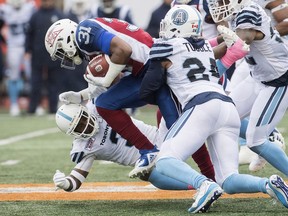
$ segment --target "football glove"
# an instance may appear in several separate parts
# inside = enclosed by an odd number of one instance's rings
[[[66,179],[65,174],[58,170],[56,170],[56,172],[53,177],[54,185],[55,183],[56,190],[59,189],[67,190],[69,188],[70,184],[68,180]]]
[[[106,87],[98,86],[93,85],[89,83],[88,86],[88,90],[89,88],[88,94],[90,99],[95,98],[101,94],[102,93],[106,91],[107,89]]]
[[[82,100],[81,95],[81,93],[80,92],[68,91],[69,92],[64,92],[59,95],[59,100],[65,104],[69,104],[72,103],[76,104],[80,104]]]
[[[238,40],[241,40],[235,32],[228,28],[222,25],[218,25],[217,28],[218,32],[220,33],[224,40],[228,48],[229,48],[235,44]],[[243,51],[249,51],[249,45],[247,44],[243,41],[243,45],[242,47]]]

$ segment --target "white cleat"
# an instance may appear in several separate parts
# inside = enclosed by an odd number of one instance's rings
[[[195,198],[195,202],[192,205],[188,210],[188,212],[193,213],[200,213],[207,212],[212,204],[222,195],[224,191],[223,190],[219,185],[211,180],[205,180],[201,185]]]
[[[241,165],[250,164],[253,160],[257,158],[258,155],[245,145],[243,146],[241,146],[239,152],[239,165]]]

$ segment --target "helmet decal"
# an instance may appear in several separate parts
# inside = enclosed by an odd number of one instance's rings
[[[172,15],[172,19],[171,17],[173,23],[176,25],[182,25],[187,22],[188,18],[188,14],[187,11],[186,11],[182,9],[178,9],[180,10],[176,10]]]
[[[58,110],[57,113],[57,115],[59,115],[63,117],[65,119],[66,119],[71,122],[71,121],[74,119],[62,112],[63,111]]]
[[[46,41],[49,46],[52,47],[54,44],[57,37],[63,30],[64,29],[60,29],[55,31],[54,30],[53,28],[48,34]]]

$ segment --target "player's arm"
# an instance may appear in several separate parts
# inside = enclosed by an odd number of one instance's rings
[[[165,82],[165,75],[166,71],[165,66],[169,60],[164,61],[156,60],[151,60],[151,62],[147,71],[142,81],[140,89],[140,98],[145,101],[151,104],[157,104],[157,92]]]
[[[87,82],[93,85],[107,87],[109,87],[115,79],[122,71],[125,67],[129,60],[132,53],[132,49],[130,45],[120,38],[116,36],[114,36],[111,41],[110,46],[110,54],[111,52],[110,58],[106,58],[108,65],[109,63],[109,68],[105,76],[106,77],[94,77],[93,75],[89,74],[85,75],[84,77]]]
[[[94,160],[95,160],[93,155],[90,156],[84,157],[74,168],[68,176],[64,176],[66,175],[58,170],[57,170],[53,177],[53,180],[56,187],[56,189],[62,189],[68,192],[72,192],[80,188],[82,184],[85,180],[88,175],[90,170],[92,167]]]
[[[277,22],[277,24],[275,27],[281,36],[287,35],[288,33],[288,3],[285,2],[285,0],[276,0],[268,3],[265,7],[265,8],[270,10],[273,16]]]
[[[227,69],[234,63],[238,60],[244,57],[249,51],[249,45],[253,40],[262,38],[263,34],[255,30],[251,29],[237,29],[236,32],[235,32],[228,28],[223,26],[218,26],[217,28],[219,32],[222,36],[224,40],[227,47],[226,53],[225,54],[222,58],[217,61],[217,66],[219,74],[221,75],[226,72]]]

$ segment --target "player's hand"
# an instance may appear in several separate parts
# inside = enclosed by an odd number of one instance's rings
[[[103,80],[103,77],[95,77],[91,74],[87,73],[89,74],[84,74],[83,78],[84,76],[84,78],[88,83],[89,84],[96,86],[100,86],[103,87],[103,82],[102,84]]]
[[[91,85],[92,84],[88,84],[89,93],[88,91],[89,97],[90,99],[95,98],[101,94],[102,93],[108,90],[107,89],[106,87]]]
[[[69,104],[73,103],[76,104],[80,104],[82,100],[80,92],[69,91],[67,92],[61,93],[59,96],[59,100],[65,104]]]
[[[250,50],[250,46],[247,44],[240,38],[238,36],[235,32],[228,28],[222,25],[218,25],[217,28],[218,31],[222,36],[228,48],[232,47],[237,41],[237,44],[241,44],[242,47],[241,48],[243,51],[248,52]]]
[[[54,185],[55,183],[56,190],[59,189],[64,189],[64,190],[68,189],[70,185],[68,181],[65,177],[65,174],[58,170],[56,170],[56,172],[53,177]]]
[[[228,28],[222,25],[218,25],[217,28],[218,31],[222,36],[227,46],[227,47],[231,47],[239,38],[235,32]]]

